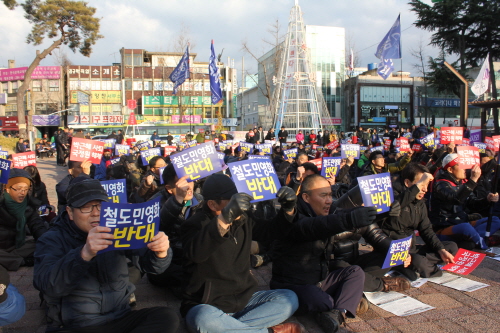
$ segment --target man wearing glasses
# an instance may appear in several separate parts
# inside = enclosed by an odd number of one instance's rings
[[[38,200],[30,196],[30,190],[32,183],[31,177],[25,170],[19,169],[11,169],[5,191],[0,197],[0,265],[11,271],[17,271],[20,266],[33,266],[34,261],[33,256],[35,249],[35,242],[47,229],[43,221],[38,214],[38,208],[41,204]],[[26,232],[27,227],[33,237],[27,237]]]
[[[176,332],[179,322],[177,314],[172,310],[165,307],[147,308],[130,312],[129,299],[135,288],[129,280],[127,258],[144,273],[160,274],[169,266],[172,257],[168,237],[162,232],[156,234],[146,248],[138,250],[109,251],[104,253],[97,253],[112,244],[113,235],[110,228],[99,226],[101,203],[108,200],[107,194],[98,180],[79,177],[74,179],[67,192],[67,208],[54,225],[38,242],[35,253],[34,285],[43,295],[48,307],[47,313],[48,331],[67,332],[105,332],[109,333],[144,332]]]

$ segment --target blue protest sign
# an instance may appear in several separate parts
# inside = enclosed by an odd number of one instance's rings
[[[266,144],[257,144],[256,143],[255,148],[260,151],[258,152],[263,152],[265,154],[270,155],[272,152],[272,144],[264,143]]]
[[[126,179],[118,179],[116,180],[101,181],[101,185],[106,191],[108,195],[109,202],[118,203],[127,203]]]
[[[4,159],[0,159],[0,183],[7,184],[8,182],[11,167],[11,163],[13,162]]]
[[[104,142],[104,149],[114,149],[115,147],[116,140],[114,139],[101,139],[98,141]]]
[[[266,155],[248,155],[248,159],[257,159],[266,160],[270,160],[270,156]]]
[[[160,167],[159,172],[160,184],[162,185],[164,184],[163,175],[164,169],[167,167]]]
[[[110,160],[110,164],[113,165],[117,164],[120,160],[119,156],[118,158],[115,158]]]
[[[47,205],[42,205],[40,206],[39,206],[38,210],[38,214],[41,216],[46,216],[49,215],[44,212],[47,210]]]
[[[298,153],[298,148],[291,148],[293,149],[283,150],[284,157],[285,155],[285,160],[290,158],[295,159],[297,157]]]
[[[4,151],[0,150],[0,158],[3,159],[7,159],[8,154],[9,155],[8,151]]]
[[[360,155],[360,146],[356,144],[341,144],[341,157],[344,158],[348,158],[352,156],[356,159],[359,159]]]
[[[374,146],[376,147],[372,147],[370,150],[370,152],[377,151],[383,152],[384,150],[384,146]]]
[[[382,174],[377,174],[360,177],[357,178],[364,206],[369,207],[377,207],[377,214],[386,212],[390,210],[390,207],[394,199],[393,196],[393,191],[390,173],[380,173]]]
[[[420,139],[421,144],[422,144],[427,148],[431,148],[435,147],[435,143],[434,134],[432,133]]]
[[[146,150],[142,150],[141,152],[141,156],[143,164],[143,165],[147,165],[151,159],[155,156],[161,156],[161,151],[159,147],[155,148],[153,148]]]
[[[480,142],[475,142],[473,143],[474,147],[477,147],[480,153],[485,153],[485,151],[487,147],[488,146],[484,143]]]
[[[277,193],[281,186],[275,170],[271,162],[272,161],[257,160],[253,161],[247,160],[231,163],[230,162],[229,166],[233,180],[237,188],[238,192],[243,192],[253,196],[253,202],[275,199]]]
[[[403,264],[406,259],[407,259],[411,245],[412,240],[412,236],[411,236],[397,240],[392,241],[388,252],[383,265],[382,268],[391,268]]]
[[[130,146],[128,145],[116,144],[115,147],[115,155],[129,155],[130,151]]]
[[[322,162],[321,175],[325,177],[326,178],[330,178],[335,177],[339,174],[340,166],[342,159],[341,157],[322,157]]]
[[[408,132],[404,133],[403,132],[403,137],[410,139],[412,138],[412,133]]]
[[[222,166],[213,142],[207,142],[192,148],[186,149],[170,157],[179,178],[181,178],[186,175],[189,175],[188,181],[192,181],[206,177],[222,170]]]
[[[150,142],[144,141],[146,142],[141,142],[136,144],[135,146],[140,150],[143,151],[141,150],[146,150],[151,148],[150,144],[148,143]]]
[[[249,153],[253,151],[254,145],[254,144],[244,142],[240,142],[240,146],[239,144],[241,150],[246,152]]]
[[[185,147],[186,148],[191,148],[197,146],[197,142],[198,144],[197,140],[191,140],[193,141],[186,142]]]
[[[222,170],[226,170],[228,167],[224,162],[224,160],[225,154],[220,152],[217,152],[217,154],[219,158],[220,162],[222,166]]]
[[[119,203],[103,202],[101,206],[100,221],[100,226],[108,227],[112,229],[111,233],[114,237],[113,244],[104,250],[99,251],[99,253],[115,250],[124,250],[139,249],[146,246],[158,232],[160,221],[159,215],[160,209],[160,197],[143,203],[133,204],[125,204]]]

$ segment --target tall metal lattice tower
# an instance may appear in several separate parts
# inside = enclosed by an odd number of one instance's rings
[[[302,13],[297,0],[295,0],[295,4],[291,11],[286,38],[284,42],[278,69],[278,76],[273,79],[275,86],[271,107],[274,112],[274,126],[277,132],[283,125],[292,136],[300,130],[304,133],[312,130],[319,131],[322,127],[321,117],[329,117],[329,113],[323,98],[322,92],[316,85],[316,73],[312,70],[308,47],[306,46],[305,27],[303,22]]]

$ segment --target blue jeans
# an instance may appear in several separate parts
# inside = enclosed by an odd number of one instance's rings
[[[250,333],[268,333],[268,328],[279,324],[289,318],[298,309],[298,300],[296,295],[293,291],[285,289],[276,289],[278,290],[260,291],[253,294],[245,308],[237,313],[231,314],[226,313],[213,306],[206,304],[201,304],[194,307],[189,310],[186,316],[186,322],[189,332],[211,333],[209,332],[218,333],[242,331]]]

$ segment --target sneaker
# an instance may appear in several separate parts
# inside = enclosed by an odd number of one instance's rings
[[[289,323],[285,323],[281,324],[271,327],[272,331],[275,333],[300,333],[305,332],[305,328],[299,323],[295,323],[291,322]]]
[[[367,312],[369,308],[369,302],[364,294],[363,295],[358,305],[356,310],[356,314],[359,315],[363,314]]]
[[[316,320],[318,324],[324,332],[337,332],[342,324],[345,322],[345,313],[340,310],[334,309],[331,311],[325,312],[321,312],[316,315]]]
[[[400,277],[385,277],[380,279],[382,279],[384,286],[384,287],[382,291],[386,292],[391,291],[395,291],[397,292],[407,290],[411,288],[411,283],[406,278]]]

